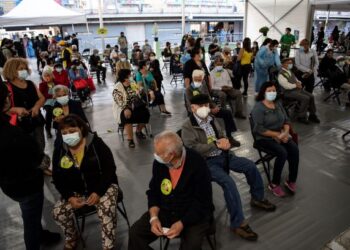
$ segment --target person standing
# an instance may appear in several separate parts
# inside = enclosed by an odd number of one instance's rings
[[[245,97],[247,97],[248,85],[248,78],[250,73],[252,69],[251,65],[253,56],[253,51],[251,47],[251,42],[250,38],[245,38],[243,41],[243,48],[239,50],[239,52],[237,60],[240,61],[241,68],[239,77],[241,78],[239,79],[243,78],[244,86],[244,90],[242,94]]]
[[[72,36],[72,43],[71,41],[72,45],[76,45],[78,53],[79,51],[79,42],[78,38],[77,38],[75,33],[73,33]]]
[[[44,155],[40,148],[32,137],[23,131],[20,127],[10,124],[10,113],[11,105],[10,94],[5,84],[0,84],[0,155],[2,162],[0,166],[1,175],[0,176],[0,187],[6,195],[18,203],[20,208],[23,222],[24,238],[24,242],[26,250],[41,250],[40,245],[44,243],[49,244],[57,243],[60,239],[59,233],[53,233],[43,229],[41,223],[44,197],[43,190],[44,179],[42,172],[39,167],[43,159]]]
[[[120,49],[120,51],[126,55],[126,58],[128,58],[128,43],[127,39],[124,34],[124,32],[121,32],[120,35],[119,39],[118,37],[118,42]]]
[[[313,93],[315,79],[314,74],[317,71],[319,64],[317,53],[312,49],[308,46],[310,45],[308,40],[307,39],[303,39],[300,43],[300,49],[296,51],[295,58],[295,65],[298,70],[296,73],[297,78],[302,82],[304,89],[310,93]]]
[[[320,55],[323,49],[324,43],[325,32],[324,31],[324,27],[321,27],[320,30],[317,35],[317,40],[316,42],[318,55]]]
[[[281,38],[280,40],[281,48],[281,55],[283,52],[287,52],[285,56],[288,58],[290,54],[291,45],[292,47],[295,43],[295,36],[291,34],[291,28],[287,27],[289,28],[286,28],[285,33]]]

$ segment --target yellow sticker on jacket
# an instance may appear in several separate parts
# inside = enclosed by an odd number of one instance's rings
[[[63,113],[63,109],[59,107],[56,107],[53,111],[53,115],[56,117],[58,117],[62,115]]]
[[[193,96],[196,96],[200,94],[200,92],[196,90],[193,91]]]
[[[216,72],[215,75],[217,78],[221,77],[221,72]]]
[[[161,187],[161,192],[165,195],[169,195],[171,193],[172,189],[172,184],[170,180],[165,178],[165,179],[162,180]]]
[[[213,143],[216,139],[214,136],[208,136],[207,139],[207,143],[209,144]]]
[[[67,169],[71,168],[74,164],[72,160],[68,157],[67,156],[63,156],[61,159],[60,164],[61,168],[66,169]]]

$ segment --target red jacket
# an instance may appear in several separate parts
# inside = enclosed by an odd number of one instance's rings
[[[39,89],[40,91],[44,96],[47,101],[47,99],[51,99],[53,98],[51,94],[47,93],[49,92],[49,87],[47,82],[44,81],[39,84]],[[52,89],[55,86],[51,86]]]
[[[55,86],[56,85],[63,85],[69,88],[70,80],[69,82],[68,74],[66,70],[62,70],[61,73],[59,73],[55,70],[53,71],[54,77]]]

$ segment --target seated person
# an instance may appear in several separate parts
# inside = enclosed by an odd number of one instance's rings
[[[116,73],[117,79],[116,79],[118,82],[118,77],[120,70],[125,69],[131,70],[131,65],[129,61],[127,59],[125,54],[123,53],[119,53],[119,61],[117,62],[115,68],[116,66]]]
[[[90,132],[85,122],[80,118],[74,115],[69,115],[61,120],[59,124],[59,130],[63,137],[63,141],[55,146],[53,156],[53,183],[60,194],[61,198],[55,205],[53,211],[53,217],[56,222],[62,229],[65,235],[65,249],[76,249],[79,238],[78,232],[76,230],[74,218],[74,211],[81,208],[90,207],[94,206],[102,225],[102,248],[105,250],[110,250],[114,249],[117,237],[116,233],[117,217],[116,211],[118,191],[118,183],[116,173],[116,168],[112,153],[110,149],[96,133]]]
[[[114,64],[115,65],[119,60],[119,54],[120,54],[119,50],[119,46],[117,45],[116,44],[111,52],[110,57],[110,58]]]
[[[71,57],[72,61],[77,60],[81,61],[82,59],[82,57],[79,51],[78,50],[76,45],[72,45],[72,53]]]
[[[271,82],[265,82],[262,86],[256,99],[257,101],[252,111],[252,118],[254,122],[253,132],[256,137],[256,141],[257,145],[270,151],[276,156],[275,165],[274,163],[272,183],[268,187],[276,197],[283,197],[286,195],[280,185],[282,171],[287,159],[289,166],[289,174],[288,178],[284,183],[287,189],[293,193],[296,193],[296,181],[298,172],[299,160],[299,152],[298,147],[292,139],[289,133],[290,128],[289,121],[284,109],[276,100],[277,93],[275,83]]]
[[[308,122],[321,123],[316,114],[316,107],[314,97],[314,95],[308,92],[303,89],[302,84],[296,77],[292,71],[293,66],[293,62],[291,58],[286,58],[282,60],[282,67],[280,72],[278,76],[278,81],[280,86],[281,92],[286,100],[298,101],[298,107],[296,111],[299,121],[305,124],[310,124]],[[307,117],[307,112],[309,112],[309,117]]]
[[[152,176],[147,193],[148,199],[148,211],[130,228],[128,250],[138,250],[151,249],[148,245],[159,237],[166,237],[170,239],[177,237],[181,237],[181,249],[192,250],[196,250],[201,249],[202,243],[213,217],[213,212],[214,208],[212,200],[212,191],[210,175],[205,161],[198,153],[190,149],[184,147],[181,139],[176,133],[165,131],[156,136],[154,142],[154,158]]]
[[[163,57],[164,55],[165,60],[170,60],[171,57],[173,53],[172,54],[171,44],[170,42],[166,42],[166,45],[162,53]]]
[[[39,89],[45,98],[45,103],[43,107],[45,111],[45,127],[46,133],[48,138],[52,138],[51,130],[52,124],[52,112],[55,101],[53,98],[53,89],[55,85],[54,79],[53,70],[51,67],[45,66],[42,73],[42,77],[43,81],[39,84]]]
[[[159,108],[162,114],[170,116],[171,114],[166,108],[165,106],[164,97],[160,91],[160,89],[158,89],[157,84],[152,74],[147,68],[146,61],[141,61],[139,64],[139,69],[137,73],[136,74],[136,81],[149,97],[149,101],[150,105],[151,105],[159,106]]]
[[[349,75],[346,74],[345,70],[346,66],[348,67],[346,58],[342,56],[338,56],[336,61],[336,65],[335,69],[336,70],[331,72],[330,78],[332,82],[336,87],[344,89],[348,91],[348,97],[349,103],[348,101],[345,106],[350,107],[350,78]]]
[[[142,104],[142,98],[139,92],[138,85],[134,82],[130,82],[131,73],[130,69],[122,69],[119,71],[118,82],[114,88],[113,93],[113,97],[114,101],[113,106],[113,111],[114,117],[117,123],[124,127],[124,131],[125,129],[127,134],[127,139],[129,142],[129,147],[134,149],[135,145],[133,138],[133,124],[137,124],[136,132],[136,136],[141,139],[145,139],[145,135],[142,132],[142,130],[149,121],[150,115],[146,105],[146,103]],[[138,103],[136,106],[136,101]]]
[[[175,47],[174,50],[174,55],[173,53],[170,59],[170,70],[171,74],[177,74],[182,73],[183,66],[181,62],[181,52],[179,47]]]
[[[106,74],[106,68],[102,65],[103,63],[99,55],[99,53],[98,49],[94,49],[93,51],[93,55],[90,56],[89,62],[91,69],[91,71],[96,71],[96,73],[98,84],[101,84],[101,80],[100,76],[102,72],[102,80],[105,84]]]
[[[246,118],[243,113],[243,104],[242,95],[241,91],[233,88],[231,79],[227,70],[223,68],[223,60],[220,56],[215,59],[215,67],[210,73],[211,80],[212,86],[211,95],[219,98],[221,107],[224,108],[226,107],[226,101],[234,102],[234,104],[232,103],[232,107],[235,107],[235,118],[247,119]]]
[[[329,73],[330,71],[334,71],[335,69],[336,60],[333,57],[333,49],[328,49],[324,57],[321,59],[318,70],[320,78],[321,77],[329,77]],[[327,78],[327,80],[324,84],[324,88],[329,91],[330,91],[331,88],[329,80]]]
[[[200,70],[194,70],[192,76],[193,81],[190,85],[185,91],[185,101],[188,114],[192,114],[191,103],[190,101],[193,96],[200,94],[207,94],[210,98],[210,95],[207,84],[204,80],[204,72]],[[230,142],[233,147],[240,147],[240,142],[236,140],[231,136],[233,132],[237,131],[236,125],[233,119],[231,111],[218,107],[214,102],[210,100],[210,111],[213,116],[223,119],[225,125],[226,135],[230,141]]]
[[[250,192],[252,196],[251,201],[251,205],[260,209],[267,211],[273,211],[277,208],[264,198],[264,192],[263,181],[259,171],[253,162],[245,158],[235,156],[229,149],[231,148],[230,142],[224,135],[224,131],[220,126],[216,118],[210,115],[210,111],[209,104],[210,100],[208,95],[200,94],[191,98],[191,105],[192,113],[190,117],[186,119],[182,127],[181,136],[185,146],[194,150],[200,154],[205,159],[210,172],[212,181],[218,183],[223,189],[227,207],[230,217],[230,229],[239,236],[250,241],[256,241],[258,236],[249,226],[244,217],[239,192],[234,181],[229,174],[229,170],[244,174],[250,187]]]
[[[152,52],[153,52],[152,46],[150,45],[147,39],[146,38],[145,43],[142,47],[142,53],[144,54],[148,54]]]
[[[82,110],[81,102],[70,99],[69,90],[66,86],[60,85],[56,85],[53,89],[53,97],[55,100],[52,113],[53,117],[53,128],[57,130],[57,139],[60,140],[60,135],[58,129],[58,124],[62,119],[70,114],[73,114],[78,116],[88,124],[89,123],[83,109]]]
[[[231,48],[227,46],[225,47],[224,47],[221,55],[223,59],[223,67],[226,69],[228,69],[232,71],[233,65],[233,59],[231,53]]]
[[[133,51],[132,54],[132,64],[136,72],[138,70],[138,66],[140,62],[144,60],[142,52],[140,49],[135,49],[134,53]]]
[[[63,65],[60,63],[58,63],[54,65],[54,70],[53,72],[55,85],[65,85],[63,86],[69,87],[70,85],[70,83],[68,75],[68,71],[64,69],[63,70]]]
[[[220,45],[218,43],[218,39],[216,38],[214,38],[212,43],[210,44],[208,48],[208,52],[210,56],[214,56],[216,52],[220,52],[221,50]]]
[[[149,64],[149,69],[153,76],[157,84],[157,87],[160,91],[162,86],[163,77],[160,66],[160,62],[159,61],[156,57],[156,54],[153,52],[151,52],[149,58],[150,59]]]

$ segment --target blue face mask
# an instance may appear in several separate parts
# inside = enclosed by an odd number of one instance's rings
[[[300,49],[300,52],[304,52],[305,51],[304,47],[300,47],[299,51]]]
[[[293,64],[288,64],[288,68],[290,71],[293,67]]]
[[[265,99],[269,101],[275,101],[275,100],[277,96],[277,92],[273,91],[275,92],[266,92],[265,95]]]
[[[68,146],[73,147],[77,145],[80,141],[81,140],[79,132],[76,132],[68,134],[63,134],[62,136],[64,143],[66,143]]]
[[[29,74],[27,70],[19,70],[18,73],[18,78],[22,80],[26,80],[28,78]]]

